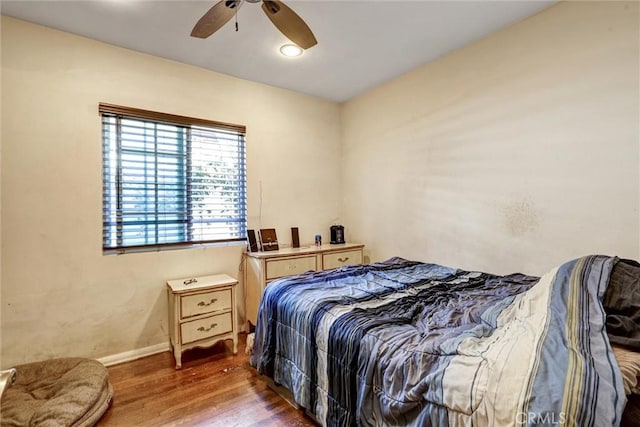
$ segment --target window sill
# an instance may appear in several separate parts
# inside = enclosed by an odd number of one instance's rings
[[[109,249],[103,249],[103,255],[120,255],[136,253],[143,253],[167,251],[195,249],[201,249],[223,247],[230,247],[245,246],[247,245],[246,241],[233,241],[229,242],[196,243],[189,245],[182,244],[176,245],[169,245],[171,244],[155,246]]]

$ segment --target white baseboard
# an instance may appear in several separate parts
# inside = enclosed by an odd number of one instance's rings
[[[144,357],[149,356],[171,350],[170,343],[166,342],[147,347],[124,352],[99,358],[97,360],[106,366],[110,366],[138,359]],[[246,328],[244,324],[239,329],[239,334],[245,333]]]
[[[147,347],[124,352],[117,354],[107,356],[97,359],[101,363],[106,366],[110,366],[125,362],[160,353],[170,350],[170,344],[167,342]]]

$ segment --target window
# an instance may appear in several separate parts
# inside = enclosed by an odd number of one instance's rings
[[[219,242],[244,241],[246,237],[246,198],[245,127],[100,103],[99,108],[102,120],[103,158],[103,250],[107,253],[121,253],[130,250],[154,250],[167,247]]]

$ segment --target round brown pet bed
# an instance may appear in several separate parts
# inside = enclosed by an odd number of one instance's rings
[[[109,382],[107,369],[98,361],[84,358],[61,358],[15,366],[16,371],[15,382],[4,390],[2,396],[0,418],[2,427],[17,426],[45,426],[49,427],[66,426],[82,427],[94,425],[109,407],[114,392]]]

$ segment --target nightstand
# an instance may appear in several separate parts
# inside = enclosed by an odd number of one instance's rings
[[[222,340],[233,339],[233,354],[237,354],[237,343],[236,292],[237,280],[225,274],[213,275],[167,281],[169,304],[170,339],[176,363],[176,369],[181,369],[181,356],[183,351],[195,347],[209,347]]]

